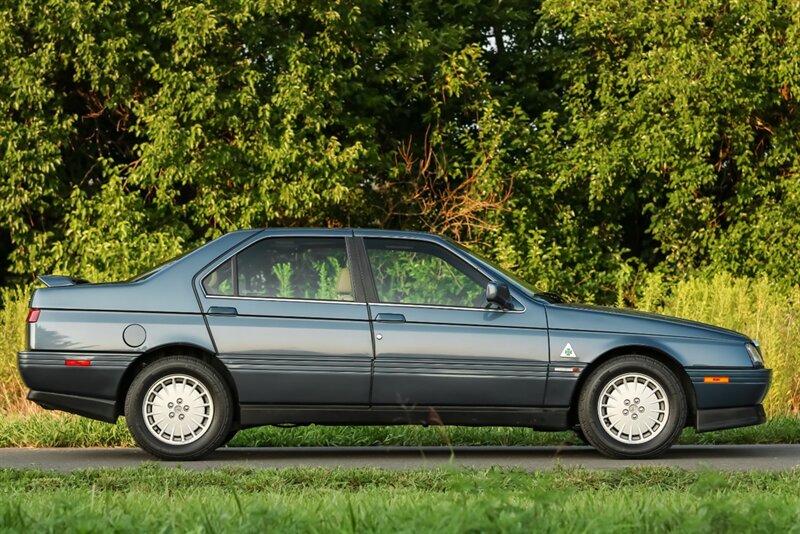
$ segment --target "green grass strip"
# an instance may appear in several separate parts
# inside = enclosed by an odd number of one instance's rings
[[[339,446],[378,446],[495,445],[502,446],[525,445],[573,445],[581,443],[572,432],[535,432],[525,428],[461,427],[384,426],[374,427],[331,427],[312,425],[293,428],[261,427],[240,432],[230,445],[244,447]],[[0,415],[0,447],[95,447],[135,445],[122,418],[115,426],[74,416],[44,413],[26,417]],[[774,418],[764,425],[702,434],[687,429],[680,440],[684,444],[745,444],[800,443],[800,418],[783,416]]]
[[[563,532],[796,532],[800,526],[800,472],[750,473],[691,472],[665,468],[639,468],[605,472],[570,469],[531,473],[520,470],[494,468],[481,470],[441,469],[396,472],[371,469],[294,469],[274,470],[226,469],[199,472],[150,466],[134,469],[98,469],[59,474],[34,470],[0,470],[0,529],[9,531],[220,532]]]

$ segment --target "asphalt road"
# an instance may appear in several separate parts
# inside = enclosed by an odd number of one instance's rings
[[[557,466],[582,467],[593,469],[618,469],[634,466],[668,466],[693,470],[714,469],[735,471],[752,470],[783,470],[800,468],[800,445],[734,445],[730,446],[675,446],[663,457],[656,460],[614,460],[605,458],[589,447],[456,447],[452,449],[445,447],[308,447],[286,448],[227,448],[218,450],[202,461],[190,462],[160,462],[137,448],[66,448],[52,449],[0,448],[0,467],[26,468],[35,467],[47,470],[65,471],[101,467],[134,467],[154,461],[165,467],[179,466],[190,469],[206,469],[222,467],[277,468],[301,466],[316,467],[373,467],[391,469],[427,468],[451,464],[456,466],[480,468],[494,466],[517,467],[529,470],[551,469]]]

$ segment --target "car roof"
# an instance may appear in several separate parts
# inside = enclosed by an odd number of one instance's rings
[[[341,228],[264,228],[260,235],[302,235],[351,236],[370,237],[393,238],[418,238],[444,240],[441,236],[425,232],[379,229]]]

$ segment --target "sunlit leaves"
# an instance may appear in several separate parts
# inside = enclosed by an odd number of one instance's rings
[[[141,1],[20,0],[0,2],[0,213],[3,229],[11,237],[10,272],[24,281],[33,273],[56,271],[102,279],[126,277],[176,253],[236,228],[270,226],[378,226],[439,231],[476,246],[541,286],[586,298],[606,299],[621,286],[631,286],[642,268],[677,274],[705,266],[800,281],[800,260],[794,252],[800,233],[797,89],[800,78],[800,8],[793,2],[727,3],[707,0],[679,6],[661,2],[599,0],[591,4],[550,0],[541,5],[524,1],[285,2],[273,0]]]

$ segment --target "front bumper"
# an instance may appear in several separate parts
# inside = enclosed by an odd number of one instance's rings
[[[771,381],[771,369],[757,368],[691,368],[687,370],[695,392],[696,411],[695,427],[698,432],[704,432],[756,425],[766,422],[766,417],[762,402],[768,392]],[[723,383],[706,382],[705,377],[726,377],[729,382]]]
[[[763,405],[759,404],[755,406],[730,408],[697,410],[695,428],[697,432],[705,432],[756,425],[762,424],[767,421]]]
[[[696,406],[698,410],[706,410],[726,408],[753,407],[762,403],[768,391],[771,381],[771,370],[762,368],[687,368],[687,372],[692,383],[695,393]],[[723,383],[706,382],[705,377],[726,377],[729,382]]]

